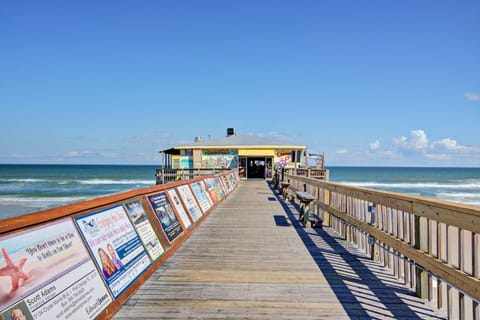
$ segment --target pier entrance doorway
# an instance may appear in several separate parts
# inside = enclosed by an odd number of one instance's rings
[[[243,161],[240,158],[240,164],[244,163],[244,168],[246,168],[246,173],[245,171],[246,178],[256,178],[267,179],[272,178],[272,167],[273,157],[245,157]]]

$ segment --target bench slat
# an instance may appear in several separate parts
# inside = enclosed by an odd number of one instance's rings
[[[309,193],[301,191],[296,191],[296,194],[299,199],[303,201],[312,201],[316,199],[314,196]]]

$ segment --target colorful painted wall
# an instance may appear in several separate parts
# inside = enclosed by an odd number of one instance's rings
[[[238,150],[228,149],[203,149],[202,152],[202,168],[238,168]]]

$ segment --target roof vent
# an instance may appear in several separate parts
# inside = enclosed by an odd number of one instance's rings
[[[234,128],[227,128],[227,137],[234,136],[236,135],[235,130]]]

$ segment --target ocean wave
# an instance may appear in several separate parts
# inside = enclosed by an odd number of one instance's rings
[[[102,185],[106,184],[113,185],[117,184],[122,185],[126,185],[130,184],[135,185],[141,184],[142,185],[155,185],[155,179],[148,180],[130,179],[82,179],[78,180],[66,179],[41,179],[19,178],[0,178],[0,182],[12,184],[27,183],[31,184],[42,183],[54,184],[63,185],[78,184],[95,185]]]
[[[130,184],[135,185],[141,184],[146,185],[155,185],[155,180],[138,180],[122,179],[118,180],[108,179],[90,179],[86,180],[78,180],[77,182],[81,184],[95,185],[110,184],[114,185],[117,184],[122,184],[126,185]]]
[[[440,194],[436,195],[436,198],[443,200],[470,205],[473,205],[480,206],[480,197],[479,195],[467,194]]]
[[[88,196],[82,196],[60,197],[34,197],[12,196],[0,196],[0,205],[12,205],[26,207],[49,207],[49,206],[65,204],[77,202],[92,198],[91,196],[87,197]]]
[[[440,197],[463,198],[478,199],[480,200],[480,193],[474,193],[458,192],[454,192],[450,193],[446,192],[440,192],[442,193],[437,193],[437,196]]]
[[[346,181],[337,183],[343,184],[360,187],[370,188],[399,189],[428,189],[426,188],[435,189],[457,189],[480,190],[480,181],[469,181],[469,183],[438,183],[430,182],[432,183],[424,182],[410,182],[406,183],[402,182],[397,183],[367,182],[359,182]]]
[[[0,178],[0,182],[5,182],[24,183],[30,183],[43,182],[47,182],[51,180],[43,179],[25,178]]]

